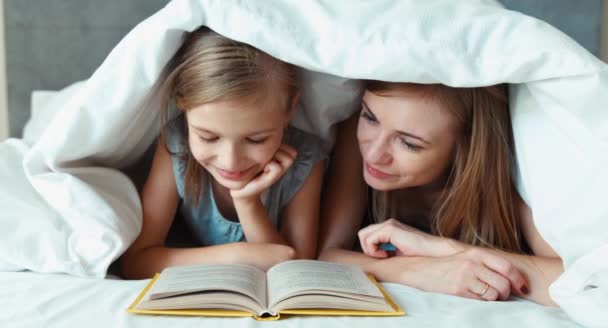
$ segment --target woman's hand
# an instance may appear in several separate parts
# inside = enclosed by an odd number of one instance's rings
[[[272,160],[267,163],[261,173],[253,179],[241,189],[230,191],[232,198],[235,200],[259,199],[259,195],[280,179],[294,162],[297,155],[297,151],[289,145],[282,144],[274,156]]]
[[[359,231],[358,235],[361,243],[362,249],[366,255],[379,258],[384,258],[389,257],[389,253],[378,245],[384,243],[392,243],[397,249],[395,255],[412,256],[446,256],[451,255],[463,250],[456,241],[451,241],[446,238],[431,235],[404,224],[394,219],[390,219],[382,223],[370,225]]]
[[[482,249],[470,249],[450,256],[440,257],[394,257],[383,261],[383,266],[390,266],[397,276],[396,282],[427,291],[447,294],[474,299],[487,301],[506,300],[513,294],[520,296],[528,293],[526,277],[507,259]]]

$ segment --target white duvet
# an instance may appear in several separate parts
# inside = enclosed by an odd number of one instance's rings
[[[346,78],[362,78],[429,83],[439,82],[455,86],[475,86],[506,82],[513,83],[511,100],[519,173],[519,190],[532,208],[537,229],[565,261],[566,271],[551,288],[552,298],[574,319],[588,326],[608,326],[608,206],[605,199],[608,192],[608,72],[606,66],[566,36],[543,22],[502,8],[493,1],[472,0],[398,1],[363,1],[335,0],[303,1],[173,0],[162,10],[137,26],[120,42],[92,77],[79,86],[65,90],[45,105],[53,113],[52,119],[39,123],[33,144],[13,139],[0,144],[0,268],[4,271],[27,269],[42,272],[63,272],[82,277],[103,277],[110,263],[118,257],[135,238],[141,226],[141,209],[134,186],[117,168],[132,164],[154,140],[158,131],[158,113],[153,90],[163,67],[177,48],[184,33],[204,24],[229,37],[251,44],[277,57],[303,67],[302,78],[306,83],[296,124],[324,137],[331,145],[331,125],[356,110],[357,83]]]

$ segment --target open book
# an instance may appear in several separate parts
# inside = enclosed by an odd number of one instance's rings
[[[307,260],[295,260],[281,263],[272,267],[266,272],[252,266],[236,264],[232,265],[199,265],[168,268],[156,275],[128,309],[131,313],[148,314],[228,316],[252,316],[257,319],[275,320],[279,318],[279,314],[395,316],[404,314],[372,276],[368,276],[358,267],[327,262]]]

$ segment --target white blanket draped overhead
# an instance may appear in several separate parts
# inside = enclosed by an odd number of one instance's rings
[[[177,49],[184,33],[205,25],[228,37],[251,44],[281,59],[322,74],[305,71],[303,77],[307,82],[297,124],[330,140],[330,126],[356,109],[357,83],[333,76],[428,83],[439,82],[454,86],[479,86],[505,82],[516,83],[511,90],[512,111],[519,172],[519,189],[533,211],[535,223],[542,235],[565,261],[567,272],[551,287],[552,297],[575,319],[588,325],[608,325],[608,206],[605,201],[608,189],[608,76],[606,66],[565,35],[543,22],[502,8],[494,1],[471,0],[465,1],[442,0],[430,1],[402,0],[367,1],[333,0],[305,1],[173,0],[162,10],[140,24],[123,39],[89,80],[61,102],[53,102],[55,117],[24,157],[23,167],[32,187],[47,205],[46,213],[62,226],[42,236],[23,228],[45,221],[38,213],[0,214],[0,224],[18,227],[0,234],[0,265],[4,268],[23,268],[46,272],[59,271],[84,276],[103,276],[109,264],[118,257],[135,238],[141,226],[141,210],[137,194],[129,180],[116,170],[106,167],[123,167],[134,162],[154,140],[158,131],[158,108],[152,91],[165,64]],[[1,194],[2,208],[10,208],[11,192]],[[44,261],[40,261],[39,252],[45,252]]]

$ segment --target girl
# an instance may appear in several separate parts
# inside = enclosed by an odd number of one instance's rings
[[[322,212],[321,259],[358,264],[384,281],[397,282],[428,291],[445,293],[481,300],[505,300],[513,293],[544,304],[551,304],[547,288],[563,270],[561,260],[535,229],[530,210],[520,198],[514,185],[515,162],[506,87],[502,85],[479,88],[453,88],[442,85],[426,85],[369,81],[364,95],[361,113],[343,124],[338,138]],[[358,232],[363,254],[348,251],[352,248],[366,208],[366,184],[370,186],[372,216],[381,223],[371,225]],[[394,252],[382,249],[386,245],[396,248]],[[535,256],[525,256],[529,251]]]
[[[146,278],[168,266],[202,263],[242,263],[255,265],[265,269],[281,261],[296,258],[311,258],[315,256],[320,193],[323,171],[320,140],[304,132],[288,126],[297,100],[297,91],[294,85],[294,68],[248,45],[230,40],[206,28],[201,28],[189,35],[167,67],[168,76],[161,89],[164,94],[161,136],[153,161],[151,170],[141,193],[143,212],[143,225],[141,233],[122,258],[121,265],[124,275],[129,278]],[[169,248],[164,245],[168,231],[178,210],[202,246],[191,248]],[[171,101],[179,114],[169,121],[168,105]]]

